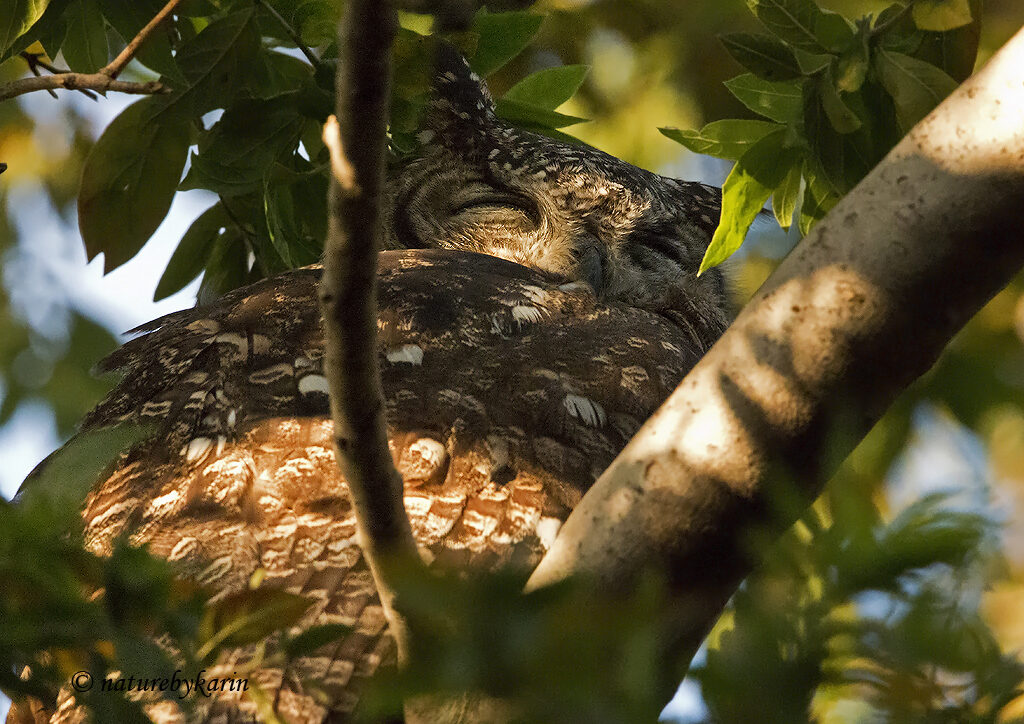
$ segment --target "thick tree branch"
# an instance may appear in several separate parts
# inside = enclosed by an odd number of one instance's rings
[[[380,238],[379,206],[385,163],[386,134],[390,99],[391,61],[390,47],[398,28],[395,13],[388,3],[377,0],[350,0],[340,29],[339,44],[341,51],[337,75],[337,122],[329,122],[323,133],[332,154],[329,227],[325,248],[321,300],[325,329],[325,370],[328,378],[338,460],[350,489],[360,533],[360,541],[398,645],[400,662],[407,656],[407,631],[395,600],[395,575],[421,562],[403,504],[403,482],[394,465],[388,446],[384,401],[379,372],[376,332],[377,312],[375,286]]]
[[[30,68],[36,73],[35,64],[51,71],[54,75],[20,79],[0,86],[0,102],[34,91],[45,90],[53,94],[53,90],[60,88],[85,92],[94,91],[103,94],[110,91],[132,94],[148,95],[171,92],[169,88],[157,80],[143,83],[120,81],[116,79],[134,56],[138,49],[159,25],[170,15],[181,0],[169,0],[163,8],[144,26],[115,59],[95,73],[80,73],[60,70],[37,61],[30,61]]]
[[[578,505],[527,586],[532,590],[575,575],[588,577],[604,588],[627,588],[646,564],[671,572],[676,601],[670,616],[670,646],[690,657],[741,580],[750,572],[762,551],[752,550],[753,534],[767,528],[777,534],[792,522],[800,506],[779,506],[781,485],[795,485],[806,502],[816,496],[835,468],[905,387],[932,366],[948,341],[1024,264],[1024,55],[1023,30],[1001,52],[910,133],[872,173],[785,259],[727,332],[618,457]]]

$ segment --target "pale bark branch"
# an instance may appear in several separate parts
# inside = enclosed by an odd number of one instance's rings
[[[19,79],[0,86],[0,102],[34,91],[45,90],[51,93],[56,89],[84,91],[93,91],[103,94],[109,91],[146,95],[169,93],[170,89],[159,81],[131,82],[116,79],[133,58],[141,45],[164,20],[170,15],[181,0],[169,0],[163,8],[140,30],[115,59],[95,73],[80,73],[55,69],[51,66],[39,63],[43,67],[51,71],[54,75]]]
[[[0,86],[0,102],[34,91],[59,89],[95,91],[102,94],[111,91],[131,94],[150,95],[170,92],[170,89],[158,81],[141,82],[119,81],[100,72],[88,74],[69,72],[59,74],[19,79]]]
[[[337,457],[352,497],[363,553],[371,569],[403,663],[407,654],[407,629],[396,599],[396,578],[421,562],[404,507],[402,478],[396,469],[389,450],[376,335],[377,312],[375,287],[380,239],[380,198],[383,185],[391,74],[391,43],[397,31],[397,18],[389,3],[378,0],[349,0],[339,32],[340,55],[337,74],[336,120],[325,126],[325,140],[332,153],[329,226],[324,255],[324,273],[320,291],[325,330],[325,373],[328,377]]]
[[[785,530],[800,510],[779,511],[778,486],[789,483],[809,504],[842,459],[903,390],[934,363],[949,340],[1024,265],[1024,34],[1023,30],[981,70],[912,131],[868,177],[836,207],[784,261],[715,346],[618,457],[578,505],[528,584],[532,590],[579,574],[607,590],[628,588],[645,565],[670,572],[675,598],[666,643],[688,661],[742,579],[750,572],[764,551],[751,549],[755,532]]]

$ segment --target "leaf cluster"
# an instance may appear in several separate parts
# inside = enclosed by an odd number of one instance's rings
[[[972,70],[978,48],[980,3],[976,0],[916,0],[891,5],[876,17],[868,16],[853,21],[818,6],[815,0],[746,0],[767,33],[730,33],[720,37],[727,50],[748,72],[725,82],[730,92],[752,112],[766,120],[729,119],[713,122],[699,130],[661,129],[662,133],[692,150],[737,162],[724,185],[722,219],[702,263],[701,271],[723,262],[739,248],[752,222],[770,198],[778,224],[787,229],[795,222],[804,235],[885,156],[904,134],[953,91]]]
[[[202,273],[200,302],[210,301],[226,291],[282,270],[318,261],[326,231],[327,152],[320,138],[322,124],[333,109],[337,49],[334,32],[341,10],[333,0],[188,0],[142,44],[136,56],[138,72],[158,74],[171,93],[135,101],[104,130],[85,162],[78,199],[78,222],[89,259],[103,253],[107,272],[134,257],[163,221],[178,190],[202,189],[216,194],[216,201],[196,219],[180,241],[156,288],[156,300],[178,291]],[[106,64],[164,4],[159,0],[24,0],[0,8],[0,62],[37,43],[52,58],[60,51],[73,71],[94,71]],[[397,159],[418,148],[416,133],[428,95],[435,37],[426,35],[430,19],[403,13],[403,26],[394,46],[395,77],[391,115],[391,147]],[[523,80],[497,101],[497,113],[518,125],[551,134],[582,119],[556,112],[584,81],[585,66],[547,68]],[[483,77],[495,72],[523,50],[540,28],[542,16],[522,11],[493,13],[481,8],[467,30],[446,33]]]

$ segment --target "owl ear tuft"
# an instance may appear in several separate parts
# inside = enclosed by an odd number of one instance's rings
[[[433,95],[425,125],[427,131],[433,132],[431,137],[454,142],[465,141],[465,134],[483,130],[490,124],[494,114],[494,102],[484,82],[470,67],[467,61],[447,42],[440,40],[437,44],[435,72],[432,91]]]

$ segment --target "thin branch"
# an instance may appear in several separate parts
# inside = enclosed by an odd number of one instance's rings
[[[67,72],[57,70],[51,65],[41,60],[40,54],[32,53],[22,51],[20,55],[27,63],[31,72],[37,77],[42,77],[39,68],[41,67],[52,72]],[[50,96],[56,99],[58,96],[54,90],[48,89],[47,91]],[[85,90],[81,91],[88,94],[88,97],[95,98],[95,94]]]
[[[314,68],[319,69],[322,65],[322,61],[313,52],[309,47],[302,42],[301,37],[298,33],[291,25],[272,5],[264,0],[256,0],[256,4],[266,9],[275,19],[296,46],[304,55]]]
[[[780,500],[813,500],[841,460],[911,381],[929,369],[954,334],[1024,266],[1024,250],[1019,231],[1024,224],[1024,84],[1024,33],[1022,29],[990,62],[927,117],[791,252],[727,331],[633,439],[577,505],[527,585],[530,590],[583,574],[604,589],[628,589],[645,565],[670,573],[676,598],[666,616],[665,646],[689,659],[741,581],[763,555],[765,534],[782,532],[800,512],[798,504],[781,509]]]
[[[113,79],[117,78],[134,56],[140,46],[163,21],[170,15],[181,0],[169,0],[163,8],[143,27],[114,60],[99,71]]]
[[[90,90],[103,94],[109,91],[143,95],[169,93],[170,89],[159,81],[139,82],[132,82],[116,80],[100,72],[87,74],[69,72],[54,75],[19,79],[0,86],[0,102],[28,93],[41,90],[63,89],[70,90]]]
[[[329,227],[324,256],[324,271],[320,292],[325,334],[325,373],[329,382],[336,452],[352,496],[363,552],[373,576],[397,646],[400,664],[408,658],[408,630],[396,597],[396,576],[422,564],[404,505],[404,487],[389,450],[383,396],[378,365],[376,292],[377,257],[381,242],[379,200],[383,184],[391,76],[391,44],[397,31],[397,17],[390,3],[379,0],[349,0],[339,32],[340,56],[336,80],[336,120],[325,127],[325,140],[332,153]]]

